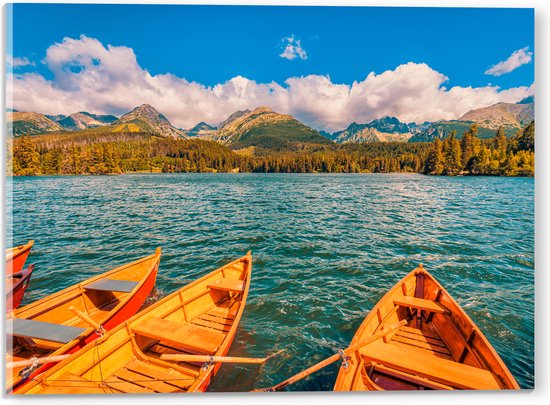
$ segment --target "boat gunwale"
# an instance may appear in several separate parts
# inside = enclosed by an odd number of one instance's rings
[[[153,254],[141,258],[129,263],[124,264],[108,271],[94,276],[83,281],[69,286],[59,291],[44,297],[25,306],[20,308],[13,312],[13,317],[18,317],[22,312],[31,311],[35,308],[50,301],[58,298],[63,295],[73,291],[73,290],[77,292],[77,296],[81,295],[85,293],[85,286],[101,279],[106,278],[112,274],[121,272],[131,267],[135,267],[143,262],[155,259],[158,255],[159,259],[161,253],[157,247],[157,251]],[[127,293],[117,306],[113,308],[113,310],[120,307],[128,301],[127,297],[132,297],[135,293],[143,284],[146,280],[148,276],[158,263],[157,259],[149,269],[149,270],[134,287],[131,291]],[[68,298],[69,299],[77,298],[76,296]],[[41,314],[47,312],[46,308]],[[31,317],[36,315],[31,312]],[[29,319],[27,316],[23,319]]]
[[[232,322],[230,329],[225,335],[224,339],[217,351],[215,355],[219,356],[223,356],[227,354],[231,346],[244,311],[250,287],[252,272],[252,256],[249,251],[246,255],[230,263],[222,268],[245,261],[243,271],[246,278],[246,284],[241,296],[239,308]],[[188,388],[188,392],[195,392],[201,390],[203,391],[207,389],[208,385],[208,379],[214,375],[221,365],[219,362],[214,364],[210,364],[206,370],[201,369],[196,381]]]
[[[29,240],[26,244],[20,245],[10,248],[6,249],[6,260],[12,260],[17,257],[31,249],[34,244],[34,240]]]

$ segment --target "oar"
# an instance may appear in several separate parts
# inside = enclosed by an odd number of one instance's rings
[[[221,356],[198,355],[178,354],[163,354],[159,357],[163,360],[167,360],[180,362],[217,363],[237,363],[258,364],[262,364],[266,362],[266,361],[285,350],[280,350],[266,357],[262,358],[237,357]]]
[[[344,356],[348,356],[364,346],[375,341],[407,324],[408,320],[403,320],[397,323],[396,323],[364,340],[324,360],[305,370],[300,372],[284,381],[272,387],[253,390],[262,392],[269,391],[277,391],[306,377],[331,364],[342,358]]]
[[[64,354],[64,355],[36,358],[32,358],[30,359],[6,363],[6,368],[27,367],[36,364],[43,364],[53,362],[58,362],[63,360],[70,356],[70,354]]]
[[[94,328],[99,334],[103,334],[104,332],[103,326],[96,322],[90,317],[86,314],[82,312],[72,305],[69,309],[72,312],[76,315],[82,320],[90,326]]]

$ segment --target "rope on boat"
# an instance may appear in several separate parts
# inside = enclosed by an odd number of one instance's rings
[[[38,367],[40,364],[39,358],[37,357],[33,357],[30,359],[33,363],[31,364],[20,371],[19,374],[23,379],[27,379]]]
[[[340,347],[338,350],[338,354],[339,354],[342,360],[342,366],[344,369],[348,369],[349,365],[349,361],[351,358],[350,356],[345,354],[344,349],[343,351]]]

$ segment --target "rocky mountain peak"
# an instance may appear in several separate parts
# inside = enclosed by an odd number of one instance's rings
[[[167,118],[152,106],[148,104],[142,104],[123,116],[112,124],[115,125],[122,126],[136,121],[141,122],[150,128],[150,130],[162,136],[178,138],[181,137],[185,138],[187,136],[185,132],[173,126]]]

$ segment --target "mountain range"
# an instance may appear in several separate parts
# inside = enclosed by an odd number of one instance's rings
[[[7,131],[8,136],[17,136],[25,134],[33,135],[50,132],[63,131],[64,129],[61,125],[42,114],[33,112],[7,111],[6,116]]]
[[[222,122],[215,135],[212,139],[227,145],[234,145],[234,147],[245,147],[254,146],[272,149],[287,149],[297,143],[325,144],[331,142],[317,131],[305,125],[290,115],[282,114],[278,113],[267,107],[259,107],[252,111],[242,111],[232,115],[226,120]]]
[[[358,124],[354,122],[348,126],[345,130],[333,133],[330,138],[339,143],[387,142],[407,142],[413,135],[419,131],[419,127],[415,123],[408,124],[400,122],[397,118],[388,116],[380,119],[376,119],[366,124]]]
[[[54,120],[65,129],[70,130],[80,130],[102,126],[111,124],[117,120],[117,117],[110,115],[98,115],[89,113],[84,111],[76,113],[66,117],[62,115],[58,116],[59,117],[56,121],[53,117],[49,117]]]
[[[502,125],[507,136],[512,136],[516,131],[525,127],[534,119],[534,99],[530,98],[522,100],[518,103],[498,103],[490,106],[469,111],[457,120],[444,121],[440,121],[432,123],[409,139],[409,142],[426,142],[432,141],[436,138],[442,139],[449,135],[452,131],[456,131],[458,139],[475,122],[478,126],[478,137],[483,138],[489,138],[494,136],[497,129]]]
[[[7,131],[9,136],[36,135],[44,133],[91,130],[96,131],[141,133],[173,138],[188,139],[194,138],[217,141],[234,149],[253,147],[284,150],[294,149],[301,144],[358,143],[381,142],[428,142],[438,138],[444,138],[454,130],[459,138],[474,122],[478,124],[478,137],[485,138],[493,137],[498,127],[503,126],[509,136],[530,123],[534,118],[534,98],[529,98],[516,103],[498,103],[491,106],[469,111],[457,120],[418,124],[412,123],[404,123],[395,117],[385,117],[362,124],[353,122],[346,129],[332,133],[314,130],[290,115],[278,113],[267,107],[259,107],[253,110],[236,111],[216,127],[204,122],[199,123],[190,129],[182,129],[174,127],[167,118],[150,105],[142,104],[119,118],[112,115],[98,115],[83,111],[69,115],[48,116],[34,112],[22,112],[13,110],[6,113]]]

